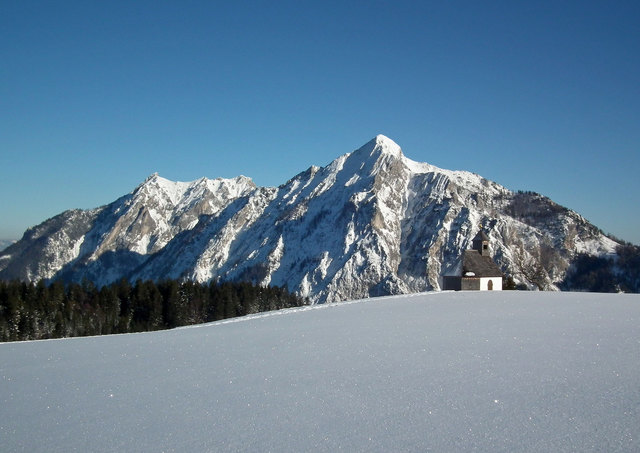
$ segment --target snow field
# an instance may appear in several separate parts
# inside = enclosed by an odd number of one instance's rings
[[[340,451],[622,451],[640,451],[640,296],[572,293],[511,292],[491,293],[457,292],[398,296],[286,310],[171,331],[48,341],[0,344],[0,435],[3,451]]]

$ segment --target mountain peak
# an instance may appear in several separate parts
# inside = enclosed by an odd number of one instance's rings
[[[393,140],[386,136],[382,134],[378,134],[374,139],[375,140],[377,144],[383,145],[384,144],[392,146],[399,147]]]
[[[404,156],[399,145],[389,138],[381,134],[379,134],[353,153],[355,155],[361,155],[362,160],[367,160],[372,157],[376,160],[381,157],[403,158]]]
[[[403,156],[401,148],[398,144],[391,139],[384,135],[380,134],[374,138],[375,143],[375,147],[380,149],[384,153],[393,155],[397,157]]]
[[[159,173],[157,172],[155,172],[153,173],[147,177],[143,183],[149,182],[155,180],[159,178]]]

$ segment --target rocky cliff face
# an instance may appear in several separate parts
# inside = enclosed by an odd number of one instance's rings
[[[442,275],[451,271],[482,225],[490,236],[493,256],[504,271],[518,282],[542,289],[554,289],[563,278],[572,258],[579,252],[595,254],[614,253],[616,244],[578,214],[534,193],[516,193],[472,173],[444,170],[406,158],[397,144],[380,135],[356,151],[342,156],[323,168],[311,167],[277,188],[259,188],[249,178],[198,180],[190,183],[172,182],[153,174],[133,192],[104,207],[88,211],[68,211],[27,231],[22,240],[0,253],[0,278],[91,280],[103,284],[124,277],[132,279],[182,278],[203,282],[211,280],[249,280],[256,283],[284,285],[315,302],[328,302],[377,295],[414,292],[440,288]]]

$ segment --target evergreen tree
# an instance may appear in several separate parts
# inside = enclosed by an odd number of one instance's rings
[[[179,282],[175,280],[165,280],[159,283],[151,281],[137,281],[133,286],[125,279],[99,289],[89,281],[65,284],[59,281],[47,284],[43,281],[34,284],[17,281],[6,282],[0,281],[0,341],[8,341],[119,333],[154,330],[216,320],[274,309],[303,305],[307,302],[280,287],[264,288],[248,283],[199,284],[192,282]]]

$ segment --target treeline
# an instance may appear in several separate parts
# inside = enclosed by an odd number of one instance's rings
[[[308,302],[280,287],[262,287],[246,283],[202,284],[169,280],[159,282],[147,281],[138,281],[133,284],[124,279],[116,283],[99,288],[86,280],[83,284],[55,282],[48,284],[44,282],[32,283],[17,281],[0,281],[0,341],[14,341],[137,332],[158,330],[213,321],[260,312],[304,305]]]
[[[572,265],[563,284],[563,289],[576,290],[583,290],[597,292],[621,292],[640,293],[640,247],[629,244],[625,244],[618,247],[615,256],[607,257],[603,256],[599,257],[582,254],[577,256]]]
[[[523,191],[519,190],[512,198],[508,206],[505,207],[505,213],[512,217],[520,219],[530,218],[532,220],[543,220],[555,215],[563,213],[567,211],[567,209],[547,198],[535,192],[529,191]]]

